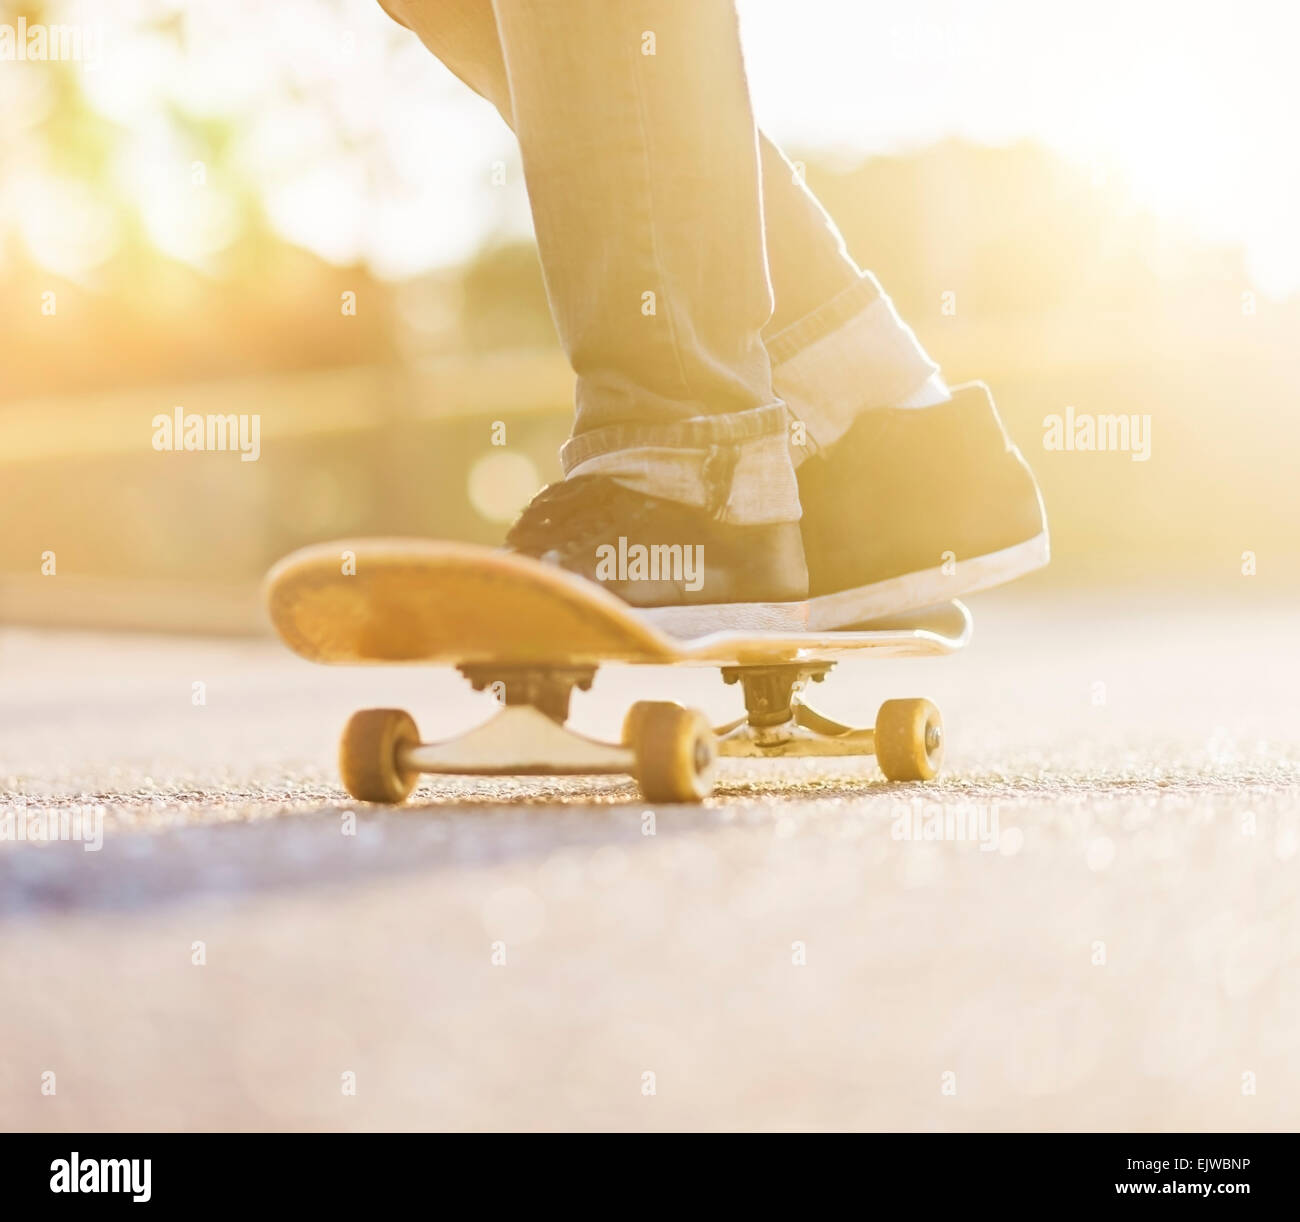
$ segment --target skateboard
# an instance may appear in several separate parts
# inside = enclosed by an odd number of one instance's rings
[[[807,684],[822,681],[838,659],[849,656],[901,657],[951,654],[968,643],[972,627],[968,610],[958,601],[851,629],[811,633],[722,631],[678,640],[597,584],[532,558],[471,544],[411,539],[362,539],[310,546],[289,555],[267,574],[266,595],[271,621],[284,644],[307,660],[332,664],[424,664],[456,668],[476,690],[492,691],[503,706],[485,723],[449,741],[422,742],[412,716],[398,709],[372,709],[354,713],[343,733],[338,759],[344,787],[357,800],[395,804],[406,800],[422,773],[489,775],[625,774],[635,777],[645,798],[655,802],[699,802],[711,793],[717,756],[873,755],[890,781],[925,781],[937,775],[944,749],[940,711],[927,699],[886,700],[871,727],[855,728],[822,715],[802,699]],[[606,663],[711,666],[743,691],[746,714],[726,725],[712,727],[701,713],[670,702],[642,701],[630,707],[619,742],[594,740],[566,726],[572,691],[589,689],[598,668]]]

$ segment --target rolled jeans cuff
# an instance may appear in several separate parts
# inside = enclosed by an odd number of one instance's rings
[[[739,525],[761,525],[799,520],[800,512],[797,484],[790,452],[788,413],[782,403],[737,413],[695,417],[668,425],[624,424],[592,430],[570,439],[560,450],[565,478],[603,474],[634,490],[701,508],[722,520]]]
[[[825,449],[840,439],[863,411],[896,405],[915,392],[938,370],[870,271],[818,308],[766,340],[775,391],[784,400],[793,419],[805,427],[791,431],[795,462]]]
[[[594,429],[570,439],[560,451],[566,478],[600,473],[643,493],[701,507],[734,524],[766,524],[796,520],[801,516],[795,467],[805,458],[835,444],[863,412],[902,403],[939,370],[870,272],[808,314],[766,340],[775,391],[784,401],[738,413],[695,417],[669,425],[623,424]]]

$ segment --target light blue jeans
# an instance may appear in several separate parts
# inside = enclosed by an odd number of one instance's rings
[[[755,128],[733,0],[380,0],[386,9],[467,84],[494,104],[518,137],[548,296],[558,332],[577,378],[575,428],[561,455],[565,476],[604,473],[640,491],[704,507],[737,525],[792,521],[800,517],[795,467],[804,456],[834,444],[862,411],[898,403],[916,391],[936,370],[875,279],[854,264],[834,224],[781,151]]]

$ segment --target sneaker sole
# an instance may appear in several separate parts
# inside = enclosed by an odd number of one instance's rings
[[[840,628],[926,607],[1006,583],[1047,565],[1050,559],[1049,533],[1045,530],[1028,540],[997,551],[955,562],[950,572],[943,566],[913,572],[872,584],[812,598],[808,603],[808,628],[812,631]]]
[[[678,638],[697,638],[719,631],[801,633],[840,630],[927,607],[1009,582],[1047,565],[1050,559],[1049,535],[1045,530],[1033,538],[1001,550],[957,562],[951,572],[943,566],[912,572],[887,580],[797,602],[773,603],[686,604],[642,609],[640,613],[655,626]]]

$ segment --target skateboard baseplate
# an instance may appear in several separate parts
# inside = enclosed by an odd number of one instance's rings
[[[414,789],[420,773],[546,775],[627,774],[636,778],[646,799],[663,802],[700,801],[712,791],[717,756],[875,755],[887,780],[928,780],[938,773],[944,747],[939,709],[925,699],[886,700],[871,727],[855,728],[823,716],[804,702],[802,693],[844,656],[934,656],[956,652],[969,641],[972,620],[958,601],[848,630],[817,632],[717,632],[684,640],[669,636],[624,602],[589,581],[530,558],[469,544],[407,539],[362,539],[310,546],[286,557],[267,575],[267,598],[271,620],[284,643],[307,660],[336,664],[430,664],[456,667],[477,690],[493,691],[504,706],[489,721],[454,739],[424,744],[412,716],[398,709],[370,709],[351,717],[339,748],[344,787],[357,800],[400,804]],[[670,702],[638,702],[628,711],[618,743],[595,740],[566,726],[573,689],[586,690],[604,663],[717,666],[725,682],[741,686],[747,713],[727,725],[712,728],[702,714]]]

